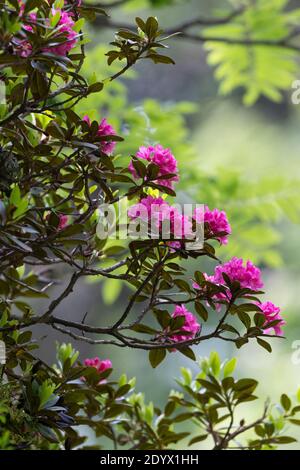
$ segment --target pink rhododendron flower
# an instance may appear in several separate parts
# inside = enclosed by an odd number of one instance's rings
[[[93,358],[88,358],[84,360],[84,365],[90,367],[94,367],[97,371],[98,373],[102,373],[108,369],[112,369],[112,362],[108,359],[101,360],[98,356]],[[99,384],[105,384],[106,380],[104,379],[99,381]],[[85,380],[84,376],[81,380]]]
[[[266,324],[276,320],[277,320],[281,321],[276,325],[264,330],[264,332],[270,335],[272,328],[277,336],[283,336],[283,331],[281,327],[287,323],[285,322],[280,314],[280,308],[276,306],[272,303],[273,302],[268,301],[266,302],[260,303],[256,302],[256,305],[258,305],[264,315],[266,319]]]
[[[169,148],[164,148],[160,145],[146,147],[145,146],[139,147],[139,151],[136,153],[136,157],[147,161],[155,164],[159,167],[159,171],[158,176],[160,177],[171,174],[175,174],[175,176],[169,179],[164,179],[159,178],[156,182],[161,185],[173,189],[173,183],[179,181],[178,173],[177,162],[175,158],[171,152]],[[132,174],[134,178],[139,178],[131,160],[129,165],[129,169]]]
[[[60,18],[56,27],[60,34],[64,34],[66,38],[63,42],[58,44],[54,46],[47,47],[42,50],[45,52],[49,52],[58,55],[62,56],[66,56],[69,51],[74,48],[77,42],[77,32],[73,30],[74,25],[75,23],[72,18],[72,14],[70,14],[64,11],[52,9],[52,16],[59,12]],[[32,47],[29,41],[25,40],[16,40],[20,43],[16,49],[16,53],[22,57],[28,57],[32,51]],[[30,19],[34,22],[36,21],[37,17],[36,13],[33,12],[29,14]],[[23,25],[23,29],[31,32],[33,29],[31,25]],[[19,2],[21,6],[20,15],[23,15],[25,7],[23,2]]]
[[[73,30],[74,22],[71,15],[64,11],[52,9],[52,14],[55,15],[58,11],[60,14],[60,18],[57,27],[61,35],[62,32],[66,36],[66,40],[58,45],[46,48],[45,51],[62,56],[66,56],[69,51],[74,48],[77,42],[77,32]]]
[[[148,223],[149,225],[149,233],[153,232],[161,234],[163,238],[168,239],[173,237],[178,238],[191,238],[193,235],[192,221],[186,216],[181,214],[178,208],[170,205],[163,198],[155,198],[151,196],[146,197],[141,199],[141,201],[133,206],[128,211],[128,215],[132,220],[139,219]],[[176,241],[172,241],[167,243],[174,248],[180,248],[181,243]]]
[[[260,290],[263,286],[260,269],[254,265],[251,261],[247,261],[244,266],[244,260],[234,257],[229,261],[221,265],[216,266],[215,270],[214,275],[210,278],[214,283],[224,285],[225,283],[223,276],[223,273],[227,274],[231,281],[238,281],[242,288],[247,288],[256,291]]]
[[[160,197],[156,198],[150,196],[141,199],[140,202],[129,208],[128,212],[128,216],[133,220],[137,218],[141,219],[149,223],[151,222],[152,218],[155,225],[158,225],[161,218],[161,211],[164,204],[168,205],[164,199]]]
[[[204,206],[204,212],[201,208],[195,209],[194,214],[194,218],[196,222],[201,223],[205,222],[205,223],[209,224],[210,230],[212,236],[216,236],[221,233],[224,235],[217,237],[219,241],[222,245],[228,243],[227,235],[231,234],[231,227],[228,221],[226,213],[217,209],[209,210],[208,206]]]
[[[85,366],[94,367],[100,373],[104,372],[105,370],[113,368],[112,367],[112,362],[108,359],[102,360],[101,361],[99,357],[96,357],[92,358],[88,358],[84,360],[84,364]]]
[[[251,261],[248,261],[244,264],[243,260],[233,257],[229,262],[216,266],[214,274],[210,276],[204,273],[206,280],[214,284],[224,286],[226,285],[223,275],[224,272],[232,282],[236,281],[240,283],[241,288],[247,288],[256,291],[260,290],[263,286],[260,269],[254,265]],[[230,293],[228,290],[227,295],[224,293],[218,293],[214,295],[214,299],[219,300],[228,300],[230,297]],[[198,289],[201,287],[195,282],[193,282],[193,288]],[[221,309],[221,304],[216,304],[217,311]]]
[[[205,275],[206,279],[211,282],[220,285],[226,285],[225,281],[223,277],[223,273],[227,274],[231,281],[235,281],[239,282],[241,287],[250,289],[256,291],[260,290],[263,286],[260,269],[254,265],[251,261],[247,261],[244,266],[244,261],[235,257],[234,256],[231,260],[223,264],[216,266],[214,274],[211,276]],[[192,287],[199,288],[198,284],[194,283]]]
[[[201,325],[197,321],[195,317],[192,313],[188,311],[184,305],[177,305],[172,315],[172,318],[177,318],[175,317],[181,316],[185,317],[185,322],[181,329],[183,331],[189,333],[183,335],[177,334],[170,337],[171,340],[175,342],[179,342],[194,339],[201,330]]]
[[[97,135],[100,136],[105,136],[116,135],[116,132],[114,128],[107,122],[106,118],[103,118],[100,123],[98,129]],[[114,151],[116,144],[116,142],[112,141],[103,141],[99,143],[99,144],[103,152],[109,155],[111,155]],[[91,123],[89,116],[85,115],[83,118],[84,121],[87,122],[90,127]]]
[[[63,230],[68,224],[68,216],[64,214],[60,214],[59,217],[58,231],[59,230]]]

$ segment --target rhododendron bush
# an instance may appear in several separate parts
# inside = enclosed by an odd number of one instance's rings
[[[145,403],[141,394],[134,392],[135,380],[126,378],[126,364],[122,362],[122,348],[147,351],[149,355],[149,373],[172,355],[196,361],[193,345],[201,352],[201,345],[215,339],[232,343],[239,349],[251,342],[271,353],[271,342],[284,340],[285,315],[263,292],[264,285],[260,269],[249,260],[234,258],[222,264],[222,245],[235,242],[225,207],[209,207],[204,203],[188,215],[179,210],[175,191],[185,170],[171,150],[159,144],[137,141],[135,155],[118,154],[118,145],[126,136],[112,125],[109,116],[98,115],[96,119],[79,111],[78,103],[90,95],[102,92],[109,82],[117,79],[138,61],[149,59],[156,63],[173,64],[173,60],[163,53],[167,40],[154,17],[136,19],[136,31],[120,30],[111,44],[112,50],[98,60],[120,63],[119,71],[104,80],[88,82],[81,72],[85,59],[87,38],[84,21],[105,13],[101,8],[76,1],[10,1],[0,3],[1,76],[6,98],[0,109],[0,299],[0,338],[7,352],[1,366],[0,425],[0,449],[68,449],[93,447],[80,430],[83,424],[95,432],[97,449],[109,440],[115,445],[135,449],[166,449],[176,445],[185,448],[207,439],[213,449],[235,448],[237,440],[241,448],[268,449],[293,442],[294,438],[286,434],[286,425],[299,424],[297,417],[300,407],[283,393],[277,412],[267,403],[262,413],[253,421],[238,420],[235,409],[242,403],[255,400],[256,380],[233,378],[234,359],[221,364],[218,354],[212,352],[209,358],[199,362],[199,370],[195,378],[184,368],[179,390],[171,392],[163,410]],[[117,280],[132,288],[120,317],[112,323],[110,315],[97,325],[87,321],[84,311],[82,321],[56,314],[57,309],[69,295],[77,295],[78,280],[92,278]],[[124,368],[124,374],[118,379],[111,375],[114,365],[108,356],[86,358],[69,343],[57,344],[57,360],[54,365],[46,363],[38,356],[39,339],[32,335],[36,326],[91,345],[113,346],[120,351],[118,367]],[[103,219],[102,203],[114,207],[124,200],[130,201],[126,223],[144,226],[148,235],[141,239],[129,238],[120,248],[116,242],[99,236],[99,221]],[[192,237],[197,223],[203,227],[203,243],[194,246]],[[196,261],[198,268],[191,277],[185,273],[190,259]],[[195,420],[195,432],[186,431],[184,421]],[[60,292],[56,297],[51,287],[54,281],[60,283]],[[209,261],[210,271],[203,272],[203,258]],[[167,221],[170,236],[164,237],[163,228]],[[243,432],[253,430],[252,438],[243,437]],[[37,307],[32,298],[41,299]]]

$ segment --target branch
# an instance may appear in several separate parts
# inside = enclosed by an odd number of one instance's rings
[[[72,292],[75,285],[77,281],[82,274],[79,270],[79,272],[74,272],[67,286],[63,292],[62,292],[58,298],[51,302],[51,303],[48,309],[39,319],[38,323],[47,323],[51,317],[52,313],[63,300]]]
[[[118,328],[128,316],[137,298],[144,288],[157,273],[160,269],[166,260],[167,259],[164,259],[156,264],[153,268],[153,269],[144,280],[131,298],[129,303],[125,311],[121,317],[115,324],[112,329],[114,329]]]
[[[211,18],[199,17],[179,24],[174,27],[164,30],[165,36],[176,34],[173,38],[180,38],[203,43],[211,41],[214,42],[220,42],[231,45],[256,46],[281,47],[293,50],[300,51],[300,46],[290,43],[290,40],[300,34],[299,26],[296,28],[285,37],[279,40],[265,39],[233,38],[215,36],[203,35],[189,32],[188,30],[196,26],[215,26],[230,23],[235,18],[240,15],[245,11],[245,7],[243,7],[222,18]],[[118,30],[135,30],[137,26],[130,24],[122,23],[113,21],[109,18],[105,17],[98,17],[94,23],[98,26]]]
[[[82,5],[82,7],[87,8],[91,7],[96,8],[104,8],[102,9],[109,8],[115,8],[124,5],[130,1],[128,0],[117,0],[111,3],[100,3],[102,2],[96,3],[92,3],[84,2]]]
[[[284,38],[279,40],[249,39],[229,38],[225,37],[213,36],[208,36],[193,34],[184,32],[179,35],[186,39],[191,40],[202,43],[207,42],[220,42],[231,45],[256,46],[278,47],[282,47],[291,50],[300,51],[300,46],[295,45],[288,42],[292,36],[290,34]]]
[[[190,28],[197,26],[213,26],[222,25],[226,24],[230,22],[235,18],[240,15],[245,11],[245,6],[233,11],[226,16],[222,17],[211,18],[201,17],[201,16],[191,20],[179,24],[173,28],[166,31],[167,34],[174,34],[178,32],[182,32]]]
[[[222,25],[226,24],[230,22],[235,18],[243,13],[245,9],[244,5],[238,9],[234,10],[227,15],[223,17],[219,17],[211,18],[200,16],[191,20],[181,23],[175,26],[164,31],[167,35],[174,34],[178,33],[178,31],[182,32],[190,28],[197,26],[213,26]],[[122,29],[136,29],[136,26],[130,24],[114,22],[108,17],[99,16],[92,24],[93,25],[109,28]],[[124,1],[121,3],[126,3],[126,0]]]
[[[232,440],[239,435],[249,430],[262,423],[265,419],[267,415],[268,411],[269,408],[268,403],[266,403],[264,409],[262,417],[251,423],[247,425],[241,426],[239,426],[237,430],[231,433],[230,432],[230,431],[226,433],[225,438],[218,444],[213,448],[213,450],[217,450],[226,449],[231,440]]]

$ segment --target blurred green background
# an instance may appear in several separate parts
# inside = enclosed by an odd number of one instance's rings
[[[272,355],[252,343],[238,351],[229,343],[211,341],[195,348],[196,356],[207,356],[211,350],[217,350],[222,358],[238,357],[238,373],[244,377],[249,376],[260,380],[259,391],[263,401],[268,396],[277,401],[281,392],[295,393],[300,384],[300,364],[295,359],[293,341],[300,340],[299,315],[300,254],[299,237],[300,203],[299,185],[300,171],[299,159],[300,147],[299,131],[300,107],[291,104],[292,87],[284,92],[280,103],[275,103],[266,98],[260,98],[251,108],[243,105],[243,91],[239,88],[224,98],[218,92],[218,83],[214,77],[214,70],[207,63],[205,50],[201,44],[181,39],[169,40],[170,48],[169,55],[176,60],[176,65],[155,65],[149,61],[141,62],[123,78],[105,86],[104,91],[85,100],[79,109],[82,113],[93,110],[96,118],[106,116],[126,140],[116,148],[124,155],[135,153],[140,145],[158,143],[171,148],[179,163],[181,179],[177,188],[179,200],[183,202],[193,201],[226,210],[232,226],[232,234],[227,247],[218,248],[218,256],[225,261],[234,255],[252,260],[263,269],[267,295],[265,300],[271,300],[282,308],[283,315],[287,322],[285,340],[272,340]],[[174,377],[179,376],[181,365],[197,370],[196,364],[178,353],[170,354],[160,367],[152,371],[148,363],[147,353],[106,347],[98,348],[79,343],[82,358],[98,355],[112,360],[116,377],[125,371],[129,376],[137,376],[137,390],[145,391],[146,398],[160,404],[165,400],[169,390],[175,386]],[[88,311],[88,322],[110,324],[119,316],[129,292],[114,280],[101,281],[80,284],[79,291],[65,301],[57,313],[68,318],[79,319]],[[202,13],[210,18],[218,8],[228,10],[229,4],[225,0],[185,1],[162,7],[149,6],[148,1],[132,0],[126,8],[108,10],[116,22],[132,23],[135,16],[157,16],[161,26],[167,28]],[[89,35],[92,40],[88,47],[85,75],[92,81],[94,73],[98,80],[110,75],[120,66],[107,67],[104,55],[115,30],[99,26],[89,26]],[[191,273],[195,269],[212,271],[213,265],[197,261],[187,267]],[[49,344],[53,345],[54,337],[49,335],[42,344],[43,354],[48,358]],[[258,405],[249,404],[245,413],[254,417]],[[215,321],[216,312],[211,314],[211,322]]]

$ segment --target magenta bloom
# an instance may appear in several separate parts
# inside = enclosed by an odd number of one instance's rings
[[[141,199],[141,201],[133,206],[128,211],[128,215],[132,220],[139,219],[148,223],[150,233],[160,234],[162,238],[168,240],[171,238],[175,238],[179,239],[183,238],[192,237],[193,234],[192,229],[192,223],[188,217],[184,215],[182,215],[178,208],[170,205],[163,198],[154,198],[150,195],[145,198]],[[181,244],[180,242],[172,241],[167,243],[174,248],[180,248]]]
[[[65,41],[57,45],[44,48],[43,51],[52,53],[61,56],[66,56],[69,51],[74,48],[77,42],[77,32],[72,29],[75,23],[72,18],[72,14],[68,14],[66,11],[52,9],[52,14],[55,15],[58,11],[60,14],[60,18],[57,26],[56,27],[60,35],[63,33],[66,38]],[[28,57],[32,51],[32,47],[29,41],[25,40],[17,40],[16,51],[17,54],[22,57]],[[23,25],[23,29],[32,33],[33,29],[31,25]],[[29,16],[32,21],[35,22],[37,17],[36,13],[30,13]],[[24,2],[19,2],[21,6],[20,15],[22,16],[24,12]]]
[[[263,286],[260,269],[255,266],[251,261],[247,261],[244,266],[243,260],[233,257],[229,262],[216,266],[214,274],[210,276],[204,273],[206,280],[214,284],[223,286],[226,285],[223,275],[224,272],[232,282],[236,281],[240,283],[241,288],[247,288],[258,292]],[[213,298],[217,300],[227,300],[230,296],[230,292],[228,291],[226,296],[224,293],[217,293]],[[193,288],[198,289],[201,287],[195,282],[193,282]],[[221,310],[221,304],[216,304],[217,310]]]
[[[158,226],[161,220],[162,206],[164,205],[169,206],[162,197],[158,197],[160,198],[155,198],[151,196],[146,197],[141,199],[139,203],[136,204],[129,208],[128,212],[128,216],[133,220],[138,218],[147,222],[150,224],[152,219],[155,226]]]
[[[64,214],[60,214],[59,217],[59,221],[58,230],[63,230],[68,224],[68,216]]]
[[[238,281],[242,288],[247,288],[256,291],[260,290],[263,286],[260,269],[254,265],[251,261],[247,261],[244,266],[243,260],[234,257],[229,261],[221,265],[216,266],[214,275],[208,278],[214,283],[224,285],[225,283],[222,273],[227,274],[231,281]]]
[[[166,149],[159,145],[147,147],[143,146],[138,149],[140,150],[136,153],[136,157],[147,161],[155,164],[159,167],[159,171],[158,176],[162,177],[165,175],[173,174],[176,175],[169,179],[160,179],[156,180],[156,183],[169,188],[173,189],[173,183],[179,181],[178,173],[177,162],[170,149]],[[129,169],[135,179],[140,178],[139,177],[131,161],[129,165]]]
[[[112,368],[112,364],[110,360],[108,359],[102,360],[101,361],[99,357],[95,357],[93,358],[88,358],[84,360],[84,364],[85,366],[94,367],[100,373],[104,372],[105,370],[110,369]]]
[[[107,122],[106,118],[103,118],[100,123],[98,127],[97,135],[100,136],[105,136],[116,135],[116,132],[114,128]],[[103,153],[110,155],[113,153],[116,145],[116,142],[112,141],[103,141],[99,143],[99,144]],[[84,115],[83,119],[90,127],[91,123],[90,119],[88,115]]]
[[[66,36],[66,40],[60,44],[49,48],[45,49],[45,51],[62,56],[66,56],[69,51],[74,48],[77,42],[77,32],[73,30],[74,22],[71,15],[64,11],[52,9],[52,14],[55,15],[58,11],[60,14],[60,19],[57,26],[58,30],[61,35],[62,32]]]
[[[227,235],[231,234],[231,227],[228,220],[226,213],[215,208],[211,211],[206,205],[203,212],[201,208],[195,209],[194,216],[195,222],[201,223],[205,222],[205,223],[209,224],[210,230],[210,235],[217,238],[221,245],[228,243]],[[217,235],[222,233],[220,237]]]
[[[266,324],[276,320],[277,320],[281,321],[276,325],[263,331],[267,334],[270,334],[272,329],[273,329],[275,333],[278,337],[283,335],[283,331],[281,327],[287,323],[285,322],[280,314],[280,308],[276,306],[272,303],[272,302],[269,301],[261,303],[256,303],[260,308],[266,319]]]
[[[177,305],[172,315],[172,318],[177,318],[175,317],[181,316],[185,317],[185,322],[181,329],[183,331],[189,333],[183,335],[177,334],[170,337],[171,340],[175,342],[179,342],[194,339],[201,330],[201,325],[197,321],[194,315],[186,309],[184,305]]]

